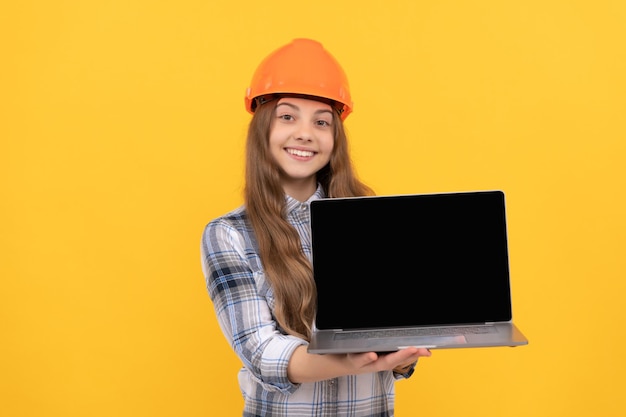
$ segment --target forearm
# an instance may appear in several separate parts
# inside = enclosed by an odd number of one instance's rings
[[[302,383],[319,381],[334,378],[345,375],[358,373],[354,369],[350,369],[349,363],[346,355],[338,355],[330,354],[326,355],[308,354],[306,346],[302,345],[295,349],[289,362],[287,370],[289,380],[293,383]]]
[[[354,354],[336,355],[326,355],[308,354],[306,345],[301,345],[295,349],[289,361],[287,369],[287,376],[292,383],[300,383],[320,381],[346,375],[352,375],[403,368],[417,361],[419,357],[430,356],[430,350],[422,348],[407,348],[383,355],[378,355],[374,352]]]

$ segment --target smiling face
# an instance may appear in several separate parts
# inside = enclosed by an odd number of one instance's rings
[[[317,186],[316,173],[325,166],[330,160],[334,145],[333,110],[329,104],[313,100],[301,98],[283,97],[277,102],[270,128],[269,142],[270,152],[280,169],[282,185],[285,193],[298,200],[305,201],[315,192]]]

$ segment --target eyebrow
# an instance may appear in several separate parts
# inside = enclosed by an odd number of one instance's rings
[[[300,108],[294,104],[287,102],[282,102],[277,104],[276,108],[277,110],[279,106],[285,105],[290,107],[295,110],[300,110]],[[332,110],[330,109],[319,109],[315,111],[315,114],[325,113],[329,113],[332,114]]]

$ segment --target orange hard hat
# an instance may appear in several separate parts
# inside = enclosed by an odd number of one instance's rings
[[[343,120],[352,112],[353,104],[351,99],[347,77],[337,60],[319,42],[309,39],[299,38],[273,52],[262,61],[254,73],[251,83],[246,92],[245,99],[245,105],[248,112],[253,113],[259,100],[271,99],[282,94],[289,94],[319,97],[331,101]]]

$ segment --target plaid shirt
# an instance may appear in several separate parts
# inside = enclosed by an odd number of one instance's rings
[[[308,344],[305,340],[283,333],[272,316],[275,303],[272,289],[266,281],[253,231],[244,208],[241,207],[210,222],[205,228],[201,243],[201,259],[208,292],[213,303],[221,329],[243,364],[238,377],[245,404],[243,416],[392,416],[394,409],[394,380],[411,376],[413,369],[402,376],[389,371],[347,376],[312,383],[293,384],[287,377],[287,364],[293,352],[298,346]],[[298,231],[305,254],[311,259],[311,242],[309,224],[309,202],[325,196],[319,187],[316,193],[304,204],[286,195],[287,219]]]

